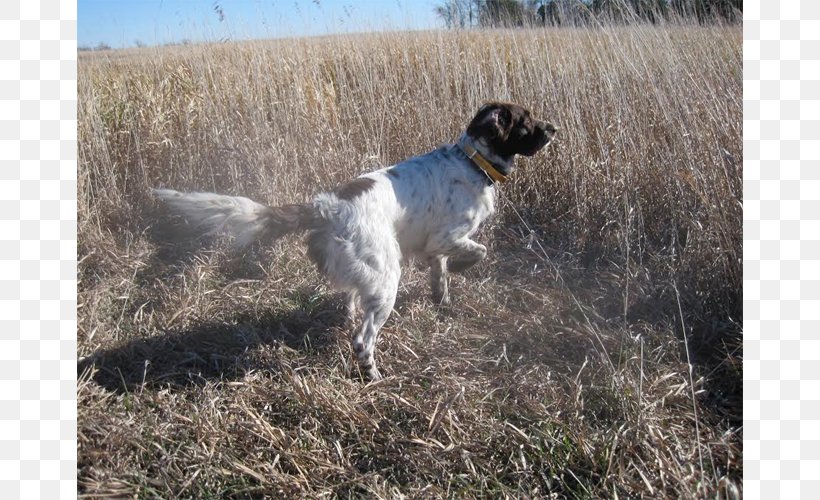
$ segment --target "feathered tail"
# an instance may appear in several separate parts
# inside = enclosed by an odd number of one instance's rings
[[[236,197],[203,192],[183,193],[168,189],[153,189],[153,195],[164,202],[172,212],[184,218],[197,236],[208,236],[225,233],[233,238],[233,246],[239,250],[256,241],[273,240],[292,232],[320,227],[323,221],[318,211],[311,205],[286,205],[278,207],[268,207],[244,197]]]

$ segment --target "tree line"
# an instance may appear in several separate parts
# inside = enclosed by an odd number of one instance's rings
[[[448,28],[487,27],[512,27],[542,25],[586,25],[596,22],[620,23],[643,22],[655,23],[675,17],[679,19],[693,19],[700,23],[723,22],[740,22],[742,18],[742,0],[445,0],[435,7],[435,11]]]

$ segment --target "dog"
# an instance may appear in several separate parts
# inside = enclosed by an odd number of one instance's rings
[[[397,293],[403,260],[416,256],[429,264],[433,301],[443,305],[450,304],[446,273],[463,271],[485,259],[487,248],[471,239],[481,223],[494,212],[495,185],[506,182],[513,169],[515,155],[533,156],[553,139],[557,129],[552,124],[533,118],[527,109],[512,103],[490,102],[480,108],[456,143],[443,146],[431,152],[358,177],[330,192],[318,194],[310,203],[268,207],[246,198],[206,193],[182,193],[168,189],[154,189],[153,194],[167,205],[171,212],[182,216],[199,235],[222,233],[231,236],[235,247],[242,248],[256,241],[272,241],[289,233],[307,231],[308,254],[334,287],[348,293],[348,316],[353,317],[359,306],[362,312],[360,329],[354,329],[352,344],[362,373],[370,380],[381,379],[374,357],[378,333],[392,312]]]

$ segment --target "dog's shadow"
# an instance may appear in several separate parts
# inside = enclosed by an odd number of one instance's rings
[[[78,361],[78,377],[93,367],[89,373],[95,382],[110,391],[121,393],[145,387],[167,386],[181,388],[213,381],[234,380],[255,369],[271,369],[270,363],[266,363],[263,356],[252,356],[253,352],[265,346],[285,346],[304,354],[315,353],[336,342],[346,317],[343,301],[337,296],[316,296],[307,292],[299,292],[292,298],[304,306],[289,311],[258,314],[238,313],[230,321],[215,321],[200,323],[188,328],[166,331],[151,337],[134,339],[118,347],[100,350]]]

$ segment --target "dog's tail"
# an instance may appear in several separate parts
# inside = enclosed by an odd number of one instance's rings
[[[268,207],[244,197],[236,197],[204,192],[184,193],[168,189],[153,189],[153,195],[164,202],[172,213],[180,216],[185,220],[196,237],[201,237],[225,234],[232,237],[232,243],[235,249],[241,249],[256,241],[271,241],[293,232],[321,227],[323,220],[318,210],[311,204],[301,205],[295,204],[276,207]]]

